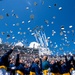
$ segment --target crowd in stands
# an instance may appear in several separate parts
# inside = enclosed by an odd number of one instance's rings
[[[64,55],[63,59],[62,57],[58,58],[53,59],[55,58],[50,58],[50,57],[46,55],[42,56],[39,57],[36,53],[36,55],[34,54],[29,54],[31,55],[27,54],[21,53],[19,51],[14,53],[14,49],[15,50],[13,46],[12,48],[4,53],[1,49],[0,54],[1,54],[1,52],[1,51],[5,54],[2,55],[1,55],[0,59],[0,75],[75,75],[74,71],[75,69],[75,57],[73,55],[69,55],[68,57],[68,55]]]

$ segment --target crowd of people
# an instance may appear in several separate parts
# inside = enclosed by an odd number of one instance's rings
[[[22,56],[20,52],[16,52],[16,54],[15,52],[16,56],[13,60],[13,55],[12,55],[15,49],[14,48],[13,46],[12,48],[5,53],[0,58],[0,75],[75,75],[74,71],[75,69],[75,59],[73,55],[70,55],[68,60],[67,58],[67,55],[64,55],[64,59],[51,59],[47,57],[49,56],[46,55],[38,57],[30,58],[30,60],[26,58],[28,57],[21,58],[21,56]]]

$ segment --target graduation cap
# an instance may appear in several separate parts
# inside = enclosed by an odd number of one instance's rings
[[[37,4],[37,2],[34,2],[35,7]]]
[[[26,7],[26,10],[30,9],[28,8],[30,7]]]
[[[54,6],[57,6],[57,4],[54,4]]]
[[[9,15],[10,14],[6,13],[6,16],[9,17]]]
[[[59,10],[62,10],[62,7],[59,7]]]
[[[19,16],[17,15],[14,16],[17,18],[19,18]]]
[[[10,38],[10,36],[11,35],[7,34],[7,37]]]
[[[51,8],[50,4],[48,7]]]
[[[3,15],[0,15],[0,19],[3,19]]]
[[[49,21],[45,19],[44,22],[47,24],[49,24]]]
[[[44,1],[42,1],[42,5],[44,5]]]
[[[23,24],[26,22],[22,21],[22,25]]]
[[[1,32],[2,35],[6,34],[4,33],[6,32]]]
[[[72,28],[74,26],[70,25],[69,28]]]
[[[30,20],[31,18],[33,21],[34,17],[34,14],[31,14],[30,16]]]
[[[64,30],[65,29],[64,26],[61,26],[61,30]]]

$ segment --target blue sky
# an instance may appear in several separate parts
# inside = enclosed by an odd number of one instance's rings
[[[0,38],[4,39],[3,40],[3,42],[9,42],[9,43],[21,41],[23,40],[23,43],[27,45],[31,44],[29,43],[35,41],[36,41],[34,37],[35,36],[32,36],[30,31],[27,29],[30,28],[30,30],[31,30],[37,26],[43,26],[44,30],[45,33],[47,37],[50,37],[50,39],[48,43],[49,43],[49,47],[51,51],[52,50],[54,54],[59,53],[59,54],[63,54],[63,52],[68,53],[70,52],[75,53],[75,34],[72,32],[75,31],[75,0],[59,0],[61,1],[57,0],[15,0],[17,1],[13,0],[4,0],[0,1],[0,16],[4,18],[0,19]],[[52,33],[53,29],[56,33],[52,36]],[[32,19],[31,20],[30,15],[33,15],[34,18]],[[60,31],[61,31],[65,34],[61,35],[60,35]],[[64,30],[61,30],[62,25],[64,28]],[[7,35],[9,36],[10,34],[10,38],[7,39]],[[22,34],[23,35],[18,34],[20,31]],[[62,8],[60,11],[59,8],[62,7]],[[46,22],[44,21],[48,21],[48,25]],[[72,26],[70,29],[69,26]],[[12,37],[15,37],[13,40]],[[59,49],[62,48],[62,50]],[[1,34],[4,33],[3,35]],[[25,23],[22,23],[23,22]],[[18,25],[20,26],[17,26]],[[64,40],[61,40],[62,39]]]

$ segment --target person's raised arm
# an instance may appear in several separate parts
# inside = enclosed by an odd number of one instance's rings
[[[15,66],[18,66],[19,64],[19,52],[17,55]]]
[[[13,52],[14,48],[13,46],[10,50],[1,57],[2,60],[8,59],[9,55]]]

